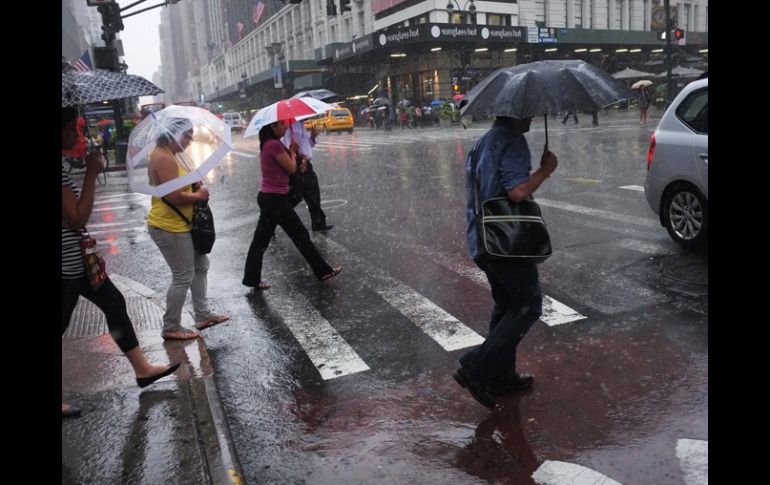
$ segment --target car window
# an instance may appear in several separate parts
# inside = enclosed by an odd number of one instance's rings
[[[693,92],[682,101],[676,110],[676,114],[685,124],[698,133],[708,133],[708,89],[707,87]]]
[[[349,114],[349,112],[345,110],[336,110],[331,113],[334,116],[348,116]]]

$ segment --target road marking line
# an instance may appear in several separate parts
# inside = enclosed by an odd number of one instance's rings
[[[540,320],[550,326],[554,326],[579,320],[586,319],[587,317],[558,301],[544,294],[543,299],[543,308]]]
[[[242,157],[250,157],[248,158],[255,156],[259,154],[259,152],[245,152],[230,150],[232,151],[228,152]]]
[[[136,223],[136,221],[126,221],[125,222],[121,222],[99,223],[89,223],[87,227],[94,228],[111,227],[125,225],[129,224]]]
[[[368,275],[367,286],[378,294],[393,307],[414,323],[419,328],[447,351],[451,351],[483,344],[484,338],[409,286],[387,275],[381,270],[364,261],[347,248],[324,236],[324,240],[334,254],[339,255],[345,253],[343,257],[351,261]]]
[[[589,468],[580,465],[564,462],[547,460],[531,475],[537,485],[621,485],[620,483],[604,475]]]
[[[644,188],[643,186],[635,185],[628,185],[624,186],[620,186],[619,188],[622,189],[636,191],[640,192],[644,192]]]
[[[312,306],[308,300],[298,294],[293,295],[289,298],[270,293],[266,293],[265,299],[268,303],[283,320],[323,378],[327,380],[351,374],[369,370],[367,365],[342,337],[318,311]]]
[[[602,182],[601,180],[584,178],[582,177],[575,177],[571,178],[565,178],[565,180],[571,181],[584,184],[598,184]]]
[[[660,224],[652,219],[650,219],[622,214],[617,214],[607,211],[585,207],[573,204],[546,199],[538,198],[537,202],[541,205],[568,211],[624,223],[629,223],[646,227],[657,228]]]
[[[708,441],[689,439],[678,439],[676,449],[676,455],[680,462],[680,466],[684,476],[684,481],[686,485],[708,485]]]
[[[129,291],[134,292],[146,298],[151,298],[157,295],[155,291],[149,288],[135,280],[123,276],[118,274],[113,273],[109,275],[110,280],[111,280],[125,296]]]

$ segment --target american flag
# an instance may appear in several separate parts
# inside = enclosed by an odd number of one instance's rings
[[[254,6],[252,18],[255,24],[258,24],[264,12],[265,6],[265,4],[260,0],[259,0],[255,6]]]
[[[92,65],[89,52],[87,49],[77,61],[72,64],[74,69],[81,72],[87,72],[92,70]]]

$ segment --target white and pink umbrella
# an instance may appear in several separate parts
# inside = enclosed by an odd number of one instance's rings
[[[279,121],[287,121],[293,119],[300,120],[324,113],[329,110],[334,109],[334,106],[313,98],[307,97],[282,100],[259,110],[250,121],[242,137],[246,138],[257,135],[263,126]]]

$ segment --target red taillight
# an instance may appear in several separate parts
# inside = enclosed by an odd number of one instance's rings
[[[647,169],[649,172],[651,165],[652,161],[656,143],[654,132],[651,136],[651,141],[649,150],[648,155],[648,164]]]

